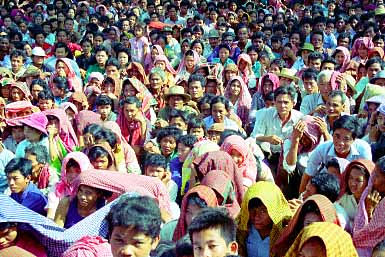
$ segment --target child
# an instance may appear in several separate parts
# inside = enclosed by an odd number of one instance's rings
[[[50,91],[46,90],[44,90],[38,93],[38,101],[37,105],[41,111],[44,111],[49,110],[54,108],[55,100],[54,96],[53,95]]]
[[[223,209],[215,208],[208,208],[201,211],[192,221],[188,229],[194,252],[194,257],[205,256],[221,256],[238,255],[238,245],[236,241],[236,225],[234,221]],[[212,247],[213,244],[217,247]]]
[[[109,52],[106,47],[102,46],[100,46],[95,49],[95,54],[96,64],[90,65],[87,70],[85,78],[85,81],[88,81],[88,79],[91,73],[94,72],[99,72],[102,74],[106,73],[105,72],[105,67],[108,57],[108,52]]]
[[[47,203],[47,199],[35,184],[31,183],[32,171],[32,163],[30,160],[23,158],[14,158],[6,165],[4,170],[7,176],[8,182],[10,189],[11,193],[10,197],[20,204],[44,216],[46,213],[44,209]]]
[[[258,60],[258,51],[257,47],[252,45],[247,48],[247,53],[250,57],[252,62],[252,69],[256,78],[260,78],[261,76],[261,65],[259,61]]]
[[[161,154],[166,157],[168,168],[171,160],[177,156],[177,141],[182,134],[182,132],[180,129],[173,127],[166,127],[160,129],[157,134],[157,141],[159,145]]]
[[[113,102],[111,98],[109,96],[105,95],[99,95],[96,99],[95,103],[97,107],[97,113],[99,113],[102,121],[116,121],[117,117],[117,116],[113,111]]]
[[[150,252],[155,249],[158,244],[160,239],[159,235],[162,221],[161,217],[161,213],[157,203],[153,199],[144,196],[132,197],[124,194],[111,209],[106,218],[109,230],[108,236],[111,247],[111,252],[114,257],[124,256],[126,252],[130,250],[136,252],[135,257],[146,257],[150,256]]]
[[[14,153],[15,153],[16,149],[18,144],[25,139],[23,126],[17,126],[22,124],[11,124],[9,121],[8,123],[9,128],[10,126],[11,133],[3,142],[5,148]]]
[[[175,110],[171,110],[168,122],[170,126],[173,126],[181,130],[183,134],[186,134],[187,132],[187,128],[188,128],[187,124],[189,117],[187,113],[181,110],[173,109]]]
[[[144,57],[147,53],[148,51],[149,43],[147,39],[144,35],[146,25],[140,22],[135,25],[134,30],[135,38],[131,38],[129,41],[131,49],[131,57],[133,62],[145,63],[144,62]]]
[[[195,136],[198,141],[203,140],[206,134],[205,126],[203,121],[201,118],[197,117],[196,117],[189,120],[187,130],[189,135],[191,135]]]
[[[52,87],[52,91],[54,98],[54,103],[58,106],[65,102],[69,102],[68,101],[72,93],[70,92],[68,80],[64,77],[57,77],[53,79]]]
[[[225,129],[224,124],[220,123],[213,123],[211,127],[207,130],[208,138],[211,141],[217,144],[218,144],[221,137],[222,133]]]

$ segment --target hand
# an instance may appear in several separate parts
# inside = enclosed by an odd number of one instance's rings
[[[368,116],[368,112],[363,110],[364,111],[360,111],[357,115],[357,118],[367,118]]]
[[[80,69],[80,74],[82,78],[85,78],[86,72],[86,70],[82,69]]]
[[[315,117],[314,120],[315,124],[319,127],[320,130],[323,135],[327,133],[328,133],[327,125],[325,121],[321,118],[319,117]]]
[[[142,95],[144,94],[140,92],[136,94],[136,96],[142,103],[144,96]]]
[[[49,135],[50,140],[51,139],[55,136],[57,135],[58,131],[58,129],[53,125],[48,125],[47,127],[47,131]]]
[[[162,119],[158,119],[157,121],[156,119],[155,126],[157,128],[163,128],[168,126],[168,122]]]
[[[271,135],[273,136],[269,136],[267,142],[269,142],[271,144],[275,145],[282,144],[283,142],[283,140],[277,136],[275,135]]]
[[[347,86],[346,81],[343,75],[341,74],[340,74],[336,76],[336,83],[337,81],[340,85],[339,91],[340,90],[344,92],[348,91],[347,90]]]
[[[365,207],[369,218],[371,218],[374,211],[374,210],[378,204],[381,200],[382,198],[379,192],[375,190],[369,190],[371,191],[368,195],[365,200]]]
[[[317,113],[321,115],[325,115],[326,113],[326,106],[324,105],[320,105],[316,107],[312,112],[312,114]]]
[[[299,199],[291,199],[293,200],[289,200],[288,203],[289,207],[292,212],[292,213],[296,213],[296,212],[301,205],[302,205],[303,201]]]
[[[165,173],[164,178],[163,176],[162,181],[166,186],[168,183],[171,179],[171,172],[167,170]]]
[[[293,129],[293,138],[295,138],[299,140],[302,138],[304,130],[305,130],[306,124],[304,123],[305,122],[301,120],[299,121],[295,125]]]
[[[144,146],[143,149],[144,147],[144,151],[155,154],[161,154],[161,152],[159,148],[151,142],[147,142]]]

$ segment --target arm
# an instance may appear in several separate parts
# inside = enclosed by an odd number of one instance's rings
[[[59,226],[63,228],[66,220],[66,216],[68,212],[70,204],[70,199],[71,198],[68,197],[64,198],[60,201],[57,209],[55,215],[54,222]]]
[[[302,176],[301,182],[300,185],[299,192],[300,194],[305,191],[306,186],[311,179],[313,177],[308,175],[309,174],[304,173]]]
[[[304,130],[306,126],[304,122],[301,120],[294,126],[293,130],[290,148],[285,158],[288,165],[292,165],[290,166],[296,165],[297,161],[297,157],[299,144],[301,138],[302,138]]]

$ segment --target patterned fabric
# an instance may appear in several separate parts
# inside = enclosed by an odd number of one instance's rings
[[[164,62],[166,67],[165,71],[166,71],[173,75],[176,75],[177,73],[170,63],[168,59],[165,55],[159,55],[155,57],[154,62],[154,66],[158,61],[163,62]]]
[[[351,57],[355,57],[358,56],[358,50],[361,46],[361,45],[365,46],[366,49],[369,50],[374,47],[374,45],[371,38],[367,37],[360,37],[355,40],[351,50]]]
[[[161,46],[159,45],[154,45],[152,46],[151,47],[149,53],[146,54],[144,61],[144,66],[146,73],[149,73],[154,66],[154,60],[152,58],[151,53],[154,48],[158,51],[158,55],[164,55],[164,52]]]
[[[320,142],[322,133],[321,132],[318,126],[315,122],[313,116],[307,115],[302,117],[302,119],[306,125],[304,129],[304,135],[306,135],[311,142],[310,146],[306,148],[301,144],[299,145],[298,154],[304,153],[305,152],[309,152],[313,151]]]
[[[111,247],[107,240],[99,236],[84,236],[70,247],[63,253],[62,257],[113,257],[111,250]]]
[[[276,242],[272,249],[273,253],[279,256],[283,256],[288,250],[298,234],[303,227],[301,223],[304,219],[306,212],[305,208],[311,204],[316,205],[321,215],[322,221],[327,222],[334,223],[340,226],[336,210],[333,204],[329,199],[322,195],[315,194],[307,198],[304,202],[299,208],[296,212],[293,218],[291,219],[289,224],[285,228]]]
[[[287,201],[279,188],[275,184],[270,182],[260,181],[248,188],[244,198],[241,205],[241,210],[239,215],[236,220],[238,227],[237,236],[237,240],[239,244],[239,254],[242,256],[247,256],[246,249],[246,239],[248,234],[249,228],[249,211],[248,209],[249,201],[255,198],[259,198],[265,206],[271,219],[273,223],[272,229],[270,233],[270,249],[274,244],[279,236],[287,222],[292,216],[292,214]]]
[[[352,242],[350,235],[337,225],[332,223],[326,222],[315,222],[304,228],[297,237],[287,253],[286,253],[285,257],[295,257],[299,256],[299,253],[304,244],[310,239],[314,237],[320,238],[323,242],[326,248],[326,256],[331,257],[358,257],[357,252]]]
[[[242,202],[244,191],[243,186],[242,175],[239,170],[232,158],[228,153],[221,151],[216,151],[212,152],[209,152],[195,159],[193,163],[196,167],[197,175],[200,182],[206,174],[210,171],[215,170],[219,170],[223,171],[229,175],[235,186],[236,197],[238,202]]]
[[[217,198],[215,192],[210,188],[206,186],[202,185],[198,185],[187,192],[183,198],[181,206],[181,211],[179,219],[177,224],[175,230],[173,237],[173,241],[176,241],[183,237],[183,236],[187,234],[186,214],[188,205],[189,197],[195,194],[201,199],[205,201],[207,205],[207,207],[217,207],[218,205]]]
[[[252,61],[249,55],[243,53],[238,56],[238,60],[237,62],[238,68],[241,61],[243,61],[247,63],[246,69],[242,70],[239,69],[239,72],[242,78],[246,85],[250,87],[249,83],[251,78],[255,78],[254,73],[252,69]]]
[[[69,90],[73,90],[76,92],[82,92],[82,83],[81,79],[77,76],[75,70],[74,70],[70,59],[66,58],[59,58],[56,60],[55,67],[59,61],[61,61],[67,66],[68,72],[66,75],[66,79],[68,80]],[[49,85],[51,88],[52,90],[53,81],[55,78],[59,76],[56,71],[50,76]]]
[[[75,117],[77,127],[77,131],[78,135],[82,135],[85,127],[90,124],[101,124],[102,122],[99,114],[96,113],[88,110],[83,110],[79,112]]]
[[[280,85],[279,78],[276,74],[272,73],[266,73],[260,80],[260,85],[259,83],[258,91],[260,94],[264,96],[267,95],[268,92],[263,92],[263,85],[267,79],[271,81],[273,85],[272,92],[274,92],[279,86]]]
[[[23,99],[20,99],[26,101],[31,101],[32,97],[30,90],[25,82],[15,82],[11,85],[10,90],[11,92],[12,88],[17,88],[22,91],[22,92],[24,95]],[[10,96],[11,98],[11,95]]]
[[[335,51],[335,54],[337,51],[341,51],[344,56],[344,58],[343,62],[340,66],[339,72],[343,73],[344,72],[346,71],[347,66],[349,63],[351,58],[350,53],[350,52],[347,48],[342,46],[338,46]]]
[[[143,84],[147,85],[148,83],[148,79],[146,75],[145,71],[143,67],[140,63],[136,62],[130,62],[126,70],[129,75],[131,70],[136,70],[138,74],[137,76],[136,74],[136,78],[142,82]],[[120,95],[120,91],[115,93],[118,97]]]
[[[231,85],[233,81],[237,80],[240,82],[241,86],[240,92],[234,107],[236,108],[236,113],[241,120],[244,124],[247,124],[252,100],[252,98],[250,94],[247,86],[241,76],[233,76],[229,81],[225,89],[224,95],[229,99],[230,99]]]

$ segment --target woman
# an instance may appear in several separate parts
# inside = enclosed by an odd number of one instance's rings
[[[145,85],[149,84],[148,83],[148,80],[146,74],[146,73],[143,67],[140,63],[135,62],[131,62],[128,66],[126,71],[127,71],[128,78],[129,77],[135,77]],[[117,94],[115,95],[119,96],[120,94],[120,92],[116,92]]]
[[[298,209],[295,213],[294,217],[290,221],[288,225],[282,232],[280,236],[277,240],[272,249],[272,252],[277,256],[284,256],[285,254],[293,243],[295,239],[302,229],[308,225],[313,222],[328,222],[340,225],[336,211],[334,206],[324,195],[315,194],[315,195],[308,197]]]
[[[69,86],[69,90],[77,92],[77,91],[82,92],[83,90],[82,84],[82,80],[76,74],[71,64],[70,59],[66,58],[58,58],[55,65],[55,70],[54,72],[50,78],[49,84],[52,90],[52,88],[53,80],[57,77],[63,77],[67,79],[68,81]]]
[[[166,74],[162,69],[158,68],[153,68],[150,73],[149,76],[150,83],[148,88],[151,93],[156,100],[157,104],[154,108],[155,113],[158,113],[161,108],[165,107],[166,103],[163,97],[164,96],[164,92],[167,86],[165,85],[166,81]]]
[[[26,101],[30,101],[32,100],[32,96],[28,87],[26,83],[22,82],[15,82],[11,85],[10,90],[10,92],[8,100],[9,102]]]
[[[144,64],[144,66],[146,73],[149,73],[154,66],[154,61],[156,57],[156,56],[160,55],[164,55],[164,52],[161,46],[157,45],[152,45],[149,52],[145,57]]]
[[[198,53],[193,50],[188,50],[184,55],[178,68],[176,72],[176,77],[175,81],[177,81],[181,78],[187,78],[193,73],[200,61],[200,58]]]
[[[291,218],[292,214],[285,198],[279,188],[274,183],[268,182],[257,182],[248,189],[242,202],[240,215],[238,217],[236,221],[238,225],[237,236],[237,241],[239,244],[239,254],[242,256],[251,256],[247,253],[253,253],[253,256],[271,256],[270,251],[285,226]]]
[[[167,85],[167,87],[171,87],[171,86],[175,85],[175,81],[174,77],[177,73],[171,65],[169,61],[165,55],[159,55],[155,57],[154,62],[154,66],[161,69],[162,70],[166,73],[166,78],[165,85]]]
[[[248,87],[249,88],[254,88],[256,85],[256,78],[252,69],[252,61],[249,55],[247,54],[240,54],[238,57],[238,61],[237,63],[239,70],[240,75],[242,78],[244,82]]]
[[[333,55],[331,56],[336,60],[337,64],[337,70],[342,73],[345,72],[347,67],[349,63],[351,58],[350,56],[350,52],[346,47],[340,46],[338,47],[337,47]]]
[[[240,76],[235,76],[230,79],[227,85],[225,91],[225,95],[231,102],[233,106],[234,113],[239,117],[243,124],[248,124],[248,120],[251,103],[252,99],[247,86],[243,80]]]
[[[86,153],[92,165],[95,169],[106,170],[114,171],[118,171],[118,166],[116,162],[115,157],[111,148],[107,143],[101,143],[99,144],[95,144],[85,149],[85,153]]]
[[[224,85],[227,85],[230,80],[233,76],[237,76],[239,73],[238,66],[236,64],[232,63],[225,65],[223,72],[223,77]]]
[[[355,218],[357,214],[358,208],[358,204],[360,200],[362,194],[366,187],[367,187],[370,176],[375,166],[373,162],[369,160],[359,159],[358,160],[352,161],[345,169],[342,175],[341,184],[341,193],[342,197],[338,201],[340,205],[344,208],[349,218],[349,221],[352,227]]]
[[[368,59],[369,50],[371,50],[374,46],[374,45],[371,38],[367,37],[360,37],[355,40],[351,50],[352,55],[351,53],[352,60],[357,62],[360,63],[365,64]]]
[[[288,257],[307,256],[330,257],[339,257],[341,256],[358,257],[358,255],[350,235],[337,225],[326,222],[316,222],[304,228],[297,237],[287,253],[283,256]]]

